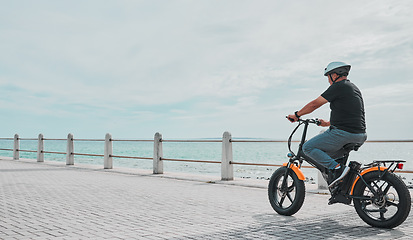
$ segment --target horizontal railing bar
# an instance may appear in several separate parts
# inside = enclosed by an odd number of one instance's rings
[[[126,156],[110,155],[110,157],[118,158],[122,158],[135,159],[142,159],[149,160],[153,160],[153,158],[144,157],[140,157]]]
[[[73,141],[106,141],[103,139],[73,139]]]
[[[26,150],[16,149],[17,151],[22,152],[30,152],[37,153],[37,151],[35,150]]]
[[[397,170],[394,172],[405,173],[413,173],[413,171],[409,170]]]
[[[231,142],[241,142],[239,143],[246,142],[251,142],[251,143],[255,142],[259,143],[260,142],[270,142],[283,143],[288,141],[282,140],[231,140]],[[291,141],[294,142],[300,142],[298,141]]]
[[[65,152],[61,152],[47,151],[40,151],[43,153],[56,154],[68,154]]]
[[[400,143],[404,142],[408,143],[413,142],[413,140],[367,140],[366,143]],[[288,142],[285,140],[236,140],[232,139],[231,142],[240,142],[238,143],[247,142],[272,142],[279,143]],[[222,142],[222,140],[167,140],[163,139],[162,142]],[[149,140],[129,139],[111,139],[111,141],[115,141],[136,142],[153,142],[153,140]],[[103,139],[72,139],[75,141],[106,141]],[[65,141],[68,139],[50,138],[43,138],[41,140],[49,141],[50,140],[61,141]],[[18,140],[38,140],[38,138],[18,138]],[[14,140],[14,138],[0,138],[0,140]],[[295,140],[291,142],[300,142]]]
[[[165,140],[163,139],[160,141],[165,142],[222,142],[222,140]]]
[[[103,154],[93,154],[79,153],[72,153],[72,155],[88,156],[105,157],[104,156]]]
[[[252,163],[248,163],[234,162],[230,162],[231,164],[238,165],[243,165],[260,166],[270,166],[281,167],[284,165],[272,164],[268,164]],[[413,173],[413,171],[409,170],[397,170],[394,172],[403,173]],[[301,168],[314,168],[316,167],[310,166],[301,166]]]
[[[138,140],[134,139],[136,140],[132,139],[111,139],[111,141],[117,141],[122,142],[120,141],[131,142],[152,142],[155,140]]]
[[[174,161],[189,162],[205,163],[221,163],[220,161],[216,161],[202,160],[198,160],[182,159],[175,159],[165,158],[161,158],[162,161]]]
[[[243,165],[260,166],[268,166],[281,167],[284,165],[274,164],[270,164],[260,163],[256,163],[240,162],[232,162],[234,161],[230,162],[230,164],[237,165]],[[313,168],[315,167],[309,166],[301,166],[301,168]]]
[[[232,139],[231,142],[277,142],[282,143],[289,142],[286,140],[236,140]],[[378,143],[383,143],[390,142],[388,143],[396,142],[394,143],[403,142],[413,142],[413,140],[368,140],[365,142]],[[299,142],[301,141],[295,140],[291,141],[292,142]]]
[[[235,162],[231,161],[230,164],[237,165],[244,165],[259,166],[269,166],[280,167],[284,165],[275,164],[271,164],[257,163],[251,163]]]
[[[12,149],[0,149],[0,150],[9,151],[15,151]]]

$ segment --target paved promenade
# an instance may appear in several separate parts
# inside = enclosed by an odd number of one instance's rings
[[[200,177],[174,174],[156,175],[134,169],[104,170],[97,167],[79,166],[67,166],[62,163],[38,163],[26,160],[13,161],[5,158],[0,158],[0,239],[228,239],[413,239],[413,219],[410,215],[405,223],[393,230],[377,229],[366,225],[357,215],[353,207],[340,204],[327,206],[329,195],[317,194],[310,190],[300,211],[293,216],[287,217],[276,214],[268,202],[266,186],[267,181],[255,181],[239,180],[228,182],[217,181],[214,177]]]

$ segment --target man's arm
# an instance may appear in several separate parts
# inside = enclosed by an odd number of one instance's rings
[[[319,97],[305,105],[302,109],[297,112],[297,115],[301,117],[302,116],[311,113],[323,105],[328,102],[324,97],[320,96]],[[298,119],[295,114],[293,114],[288,116],[289,119],[293,119],[295,121],[299,120]]]
[[[320,96],[314,100],[310,102],[306,105],[300,110],[299,110],[297,114],[300,116],[302,116],[311,113],[315,110],[317,109],[328,102],[324,97]]]

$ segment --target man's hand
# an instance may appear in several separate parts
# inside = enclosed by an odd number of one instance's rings
[[[330,125],[330,122],[328,121],[322,120],[324,119],[319,119],[320,123],[321,122],[320,126],[327,127],[331,126]]]
[[[298,119],[295,114],[291,114],[293,115],[288,115],[287,118],[289,121],[293,123],[294,122],[298,121]]]

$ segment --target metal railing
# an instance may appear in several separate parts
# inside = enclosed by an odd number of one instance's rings
[[[232,143],[278,143],[287,141],[273,140],[237,140],[232,138],[230,132],[224,132],[222,139],[206,140],[171,140],[163,139],[161,133],[156,133],[153,140],[125,139],[113,139],[110,133],[106,134],[105,139],[75,139],[71,133],[66,139],[50,138],[44,138],[42,134],[39,134],[38,138],[19,138],[19,134],[15,134],[14,138],[0,138],[0,140],[14,140],[14,145],[13,149],[8,149],[0,148],[0,151],[13,151],[13,159],[17,161],[20,157],[19,152],[37,153],[37,162],[44,162],[44,154],[57,154],[66,155],[66,165],[74,165],[74,156],[85,156],[102,157],[104,160],[104,169],[113,169],[113,158],[135,159],[144,160],[153,160],[153,174],[163,174],[163,161],[185,162],[221,164],[221,180],[233,180],[233,165],[276,167],[280,167],[283,165],[277,164],[245,162],[238,162],[233,160]],[[222,143],[222,156],[221,160],[177,159],[179,158],[164,158],[162,144],[167,142],[182,143]],[[153,157],[129,156],[113,154],[113,142],[152,142],[154,145],[154,150]],[[74,152],[74,141],[95,142],[104,142],[104,154],[84,153],[80,153]],[[50,151],[44,150],[44,141],[66,141],[67,145],[66,152]],[[20,149],[20,140],[31,141],[38,141],[38,150],[30,150]],[[385,140],[381,141],[366,141],[369,142],[409,142],[413,143],[413,140]],[[411,170],[398,170],[399,173],[413,173]],[[302,168],[314,168],[311,166],[302,166]]]

